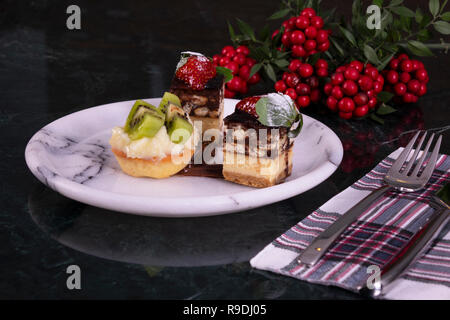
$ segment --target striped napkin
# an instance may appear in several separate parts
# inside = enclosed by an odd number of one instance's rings
[[[443,155],[439,156],[436,169],[425,189],[415,193],[388,192],[369,207],[339,238],[323,257],[310,269],[296,262],[297,255],[307,247],[309,243],[340,216],[362,199],[371,191],[381,186],[384,176],[403,148],[399,148],[380,163],[371,171],[351,186],[331,199],[304,219],[269,244],[249,262],[255,268],[270,271],[314,283],[336,286],[356,292],[365,287],[368,279],[373,273],[374,267],[382,270],[408,243],[434,211],[428,204],[431,196],[450,180],[450,157]],[[402,277],[393,283],[384,298],[391,299],[450,299],[450,223],[444,229],[424,256]]]

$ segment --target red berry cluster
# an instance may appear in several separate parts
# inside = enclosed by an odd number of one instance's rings
[[[376,107],[377,103],[376,95],[383,90],[384,80],[383,76],[379,74],[376,68],[369,64],[365,65],[361,62],[356,60],[347,65],[338,67],[335,72],[331,77],[331,81],[324,85],[324,91],[327,96],[326,104],[330,110],[339,112],[339,116],[344,119],[349,119],[353,117],[363,117],[372,109]]]
[[[307,57],[316,53],[326,51],[330,48],[330,43],[328,37],[332,30],[324,30],[324,20],[319,16],[317,16],[315,10],[311,8],[305,8],[299,16],[290,18],[282,23],[284,30],[281,40],[284,47],[292,50],[292,55],[295,57]],[[276,29],[272,35],[272,39],[281,31]]]
[[[293,59],[288,66],[289,71],[284,72],[282,79],[276,82],[274,87],[275,91],[283,93],[290,96],[296,103],[298,107],[307,107],[311,102],[316,103],[320,100],[319,77],[326,77],[328,74],[328,63],[324,60],[319,58],[314,67],[307,63],[303,63],[298,59]]]
[[[390,92],[395,95],[394,101],[406,103],[414,103],[418,101],[418,97],[424,95],[427,91],[427,84],[429,80],[428,74],[422,62],[416,60],[412,60],[405,54],[401,54],[393,58],[390,62],[389,67],[382,71],[386,81],[385,90]]]
[[[221,54],[217,54],[213,56],[213,65],[225,67],[231,70],[234,78],[227,82],[224,94],[226,98],[233,98],[236,93],[246,94],[248,91],[248,85],[255,84],[260,81],[261,78],[258,72],[250,77],[251,67],[257,63],[252,57],[248,57],[250,51],[248,47],[243,45],[237,47],[236,50],[232,45],[227,45],[222,49]]]

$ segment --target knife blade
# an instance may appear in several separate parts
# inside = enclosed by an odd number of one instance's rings
[[[388,291],[393,282],[407,272],[408,268],[418,261],[422,256],[430,247],[433,241],[447,224],[450,220],[450,183],[448,183],[438,191],[432,198],[430,204],[435,210],[435,211],[428,221],[416,234],[410,241],[410,242],[384,269],[381,274],[380,283],[371,290],[371,296],[378,297],[385,295]]]

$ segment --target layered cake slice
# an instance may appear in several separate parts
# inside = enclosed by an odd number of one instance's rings
[[[211,61],[206,57],[196,53],[184,52],[171,83],[170,91],[179,97],[183,108],[189,115],[193,121],[201,121],[203,132],[209,129],[213,129],[222,130],[223,121],[224,93],[224,76],[217,73],[215,68]]]
[[[245,185],[262,188],[281,183],[292,173],[293,139],[300,131],[302,122],[301,114],[297,110],[294,103],[290,97],[280,94],[270,94],[263,97],[252,97],[241,100],[236,106],[235,112],[224,119],[223,175],[226,180]],[[297,128],[292,129],[295,123]]]

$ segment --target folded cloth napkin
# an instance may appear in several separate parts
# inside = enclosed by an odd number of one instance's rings
[[[388,192],[371,205],[336,241],[323,257],[311,269],[296,263],[296,257],[307,247],[309,243],[339,217],[373,190],[381,186],[385,175],[402,150],[401,147],[381,162],[371,171],[351,186],[331,199],[304,219],[277,238],[249,261],[254,268],[270,271],[314,283],[337,286],[356,292],[365,287],[368,279],[376,268],[369,266],[376,266],[382,270],[408,243],[435,210],[428,205],[431,196],[450,180],[450,157],[443,155],[439,156],[436,168],[425,189],[414,193]],[[420,260],[409,268],[408,272],[389,287],[391,288],[384,297],[388,299],[450,299],[450,223],[434,241],[432,246]]]

